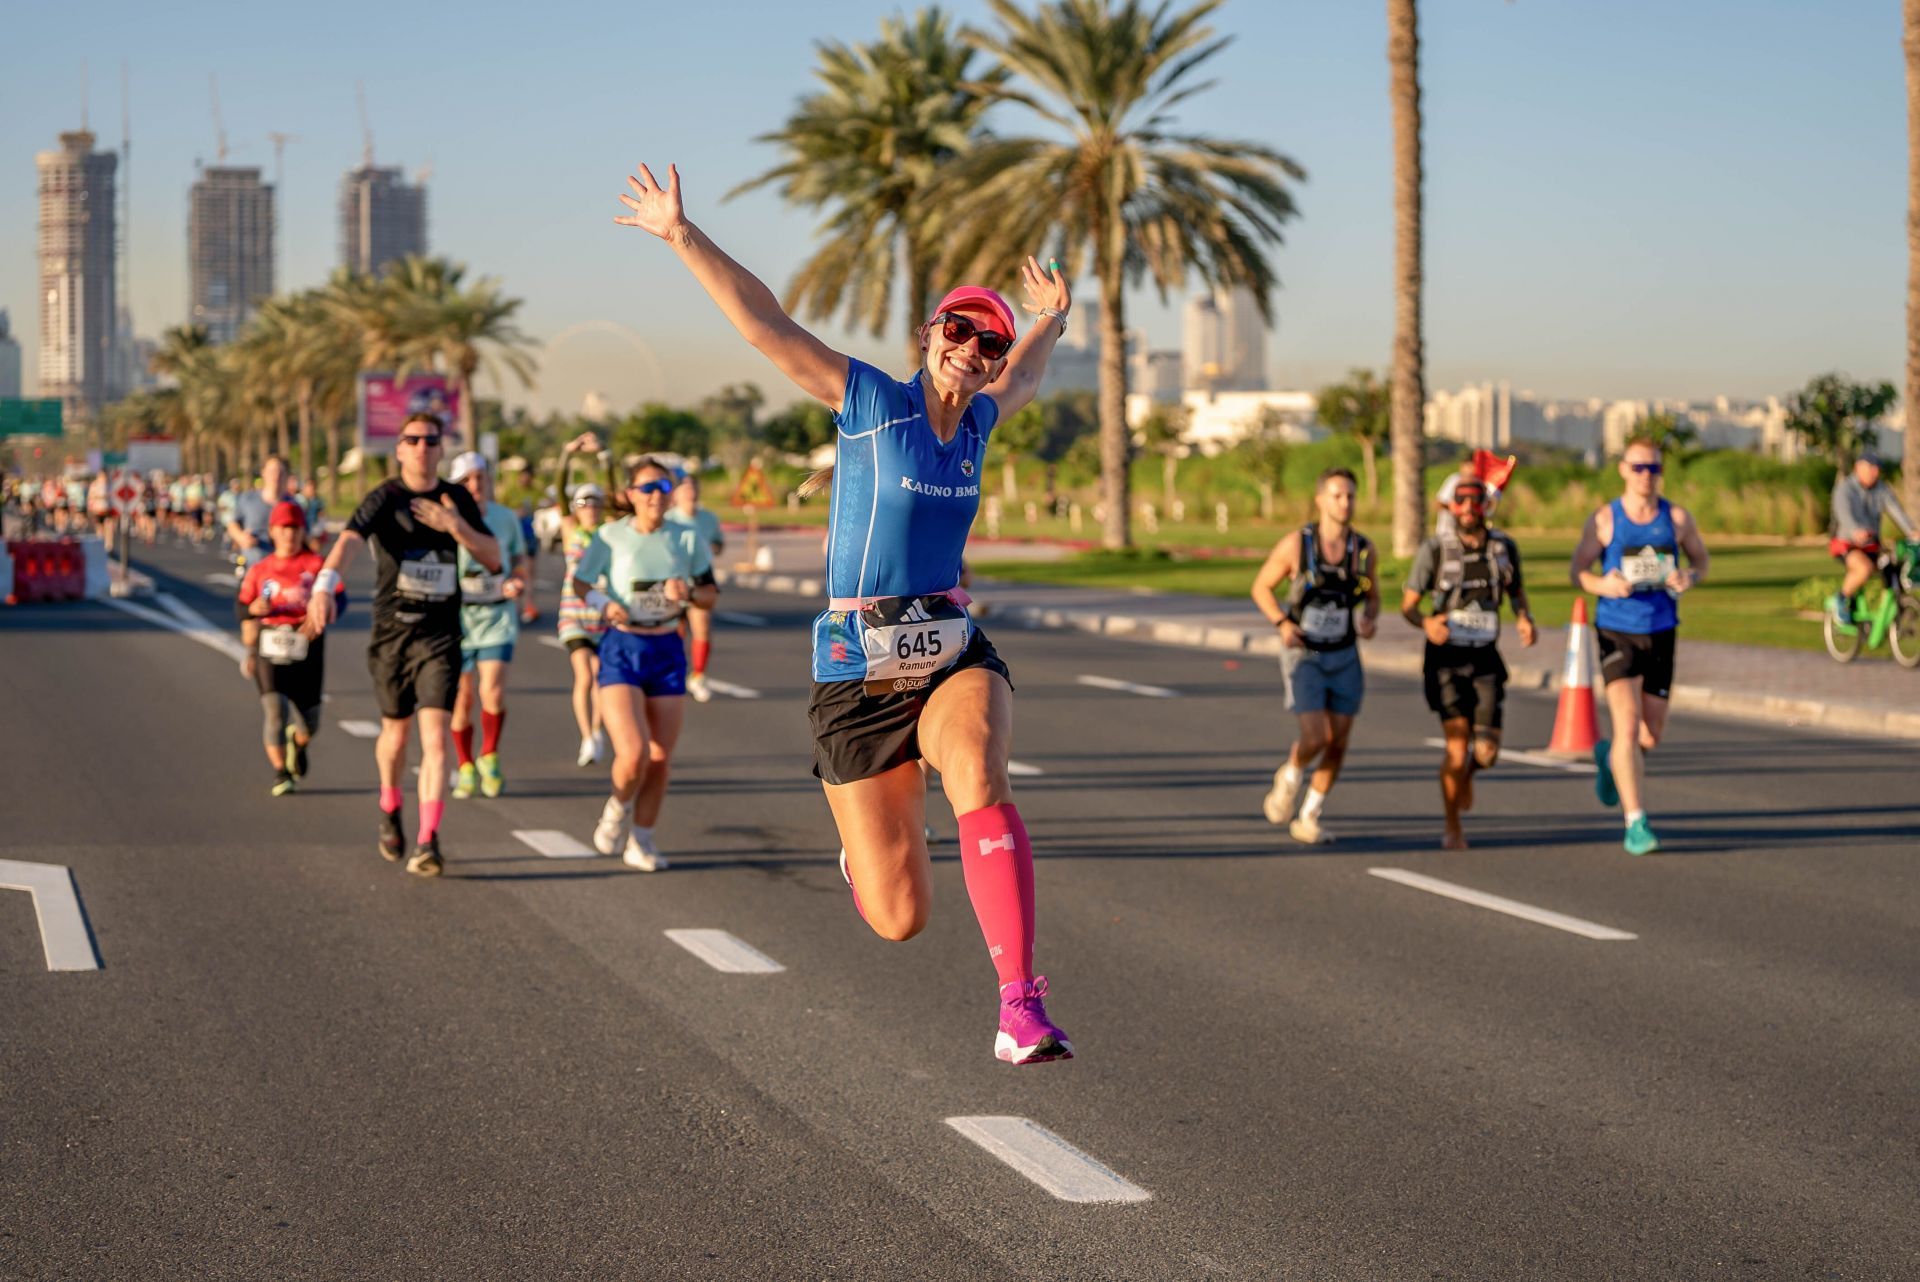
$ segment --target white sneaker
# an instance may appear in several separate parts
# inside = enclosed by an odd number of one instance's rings
[[[604,762],[611,751],[610,741],[606,732],[603,728],[594,732],[592,762],[598,764]]]
[[[627,843],[632,829],[631,811],[629,805],[621,802],[616,797],[609,797],[593,833],[593,845],[600,854],[610,856],[621,850],[622,846]]]
[[[669,865],[667,858],[659,853],[653,843],[651,830],[635,829],[629,833],[622,858],[626,865],[648,873],[667,869]]]
[[[1293,820],[1289,827],[1289,834],[1298,842],[1309,845],[1328,844],[1334,841],[1332,834],[1323,828],[1317,818],[1309,818],[1304,815]]]
[[[600,759],[595,739],[592,735],[582,738],[576,761],[577,766],[584,768],[594,764]]]
[[[1292,813],[1303,776],[1290,782],[1286,779],[1286,767],[1275,772],[1273,787],[1263,800],[1263,812],[1268,822],[1276,826],[1286,823]]]
[[[690,673],[685,680],[686,691],[696,702],[705,703],[711,699],[712,695],[706,675],[702,673]]]

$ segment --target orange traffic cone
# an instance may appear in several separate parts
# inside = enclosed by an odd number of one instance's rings
[[[1597,717],[1593,687],[1595,642],[1588,620],[1586,599],[1582,596],[1576,596],[1568,638],[1568,645],[1556,718],[1547,753],[1578,758],[1590,757],[1597,741]]]

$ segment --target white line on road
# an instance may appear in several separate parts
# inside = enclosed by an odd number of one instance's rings
[[[540,638],[540,643],[554,649],[564,651],[566,648],[566,643],[556,636],[544,636]]]
[[[757,699],[761,697],[757,690],[712,678],[708,678],[707,684],[713,692],[740,699]]]
[[[784,971],[785,967],[731,934],[717,929],[681,929],[666,929],[667,937],[717,970],[727,973],[772,973]]]
[[[1369,868],[1370,874],[1411,887],[1599,941],[1626,941],[1638,939],[1638,935],[1461,886],[1418,873],[1395,868]]]
[[[168,595],[162,594],[155,599],[164,605],[170,602],[188,617],[183,619],[173,614],[122,598],[102,598],[103,602],[152,624],[175,632],[215,650],[238,662],[246,657],[247,652],[237,639],[220,630],[203,618],[196,615]]]
[[[1009,760],[1007,764],[1007,769],[1010,776],[1019,777],[1037,777],[1045,774],[1041,768],[1017,761]]]
[[[769,620],[761,616],[747,613],[724,611],[714,611],[714,618],[721,621],[750,627],[763,628],[770,626]]]
[[[1596,769],[1592,762],[1553,756],[1545,753],[1507,748],[1503,746],[1500,752],[1501,762],[1512,761],[1575,773],[1593,774]],[[1444,747],[1446,741],[1441,738],[1427,738],[1423,741],[1426,747]]]
[[[557,830],[515,830],[512,835],[537,853],[548,858],[586,858],[597,857],[597,852],[579,842],[568,833]]]
[[[1075,679],[1079,684],[1104,689],[1156,698],[1168,698],[1177,697],[1178,692],[1164,687],[1134,683],[1108,677],[1092,675],[1080,675]]]
[[[945,1123],[1062,1201],[1082,1203],[1125,1203],[1149,1200],[1152,1195],[1037,1123],[1023,1117],[1005,1116],[948,1117]]]
[[[363,720],[344,720],[339,723],[342,730],[351,736],[363,738],[377,738],[381,730],[377,723]]]
[[[34,902],[48,970],[55,971],[100,970],[100,963],[90,935],[73,876],[68,868],[60,865],[0,860],[0,888],[29,892]]]
[[[204,576],[204,581],[211,585],[225,587],[235,587],[239,581],[230,573],[224,574],[208,574]]]

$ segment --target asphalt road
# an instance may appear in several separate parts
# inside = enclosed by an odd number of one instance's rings
[[[339,724],[376,718],[353,613],[331,646],[327,724],[302,793],[271,799],[254,695],[228,656],[103,603],[0,611],[0,858],[70,867],[103,968],[49,973],[29,896],[0,893],[0,1277],[1067,1278],[1896,1278],[1920,1275],[1920,899],[1920,750],[1680,717],[1657,758],[1649,795],[1668,854],[1631,860],[1584,774],[1512,761],[1481,779],[1469,853],[1440,854],[1433,722],[1413,683],[1377,677],[1326,821],[1339,844],[1309,851],[1263,822],[1258,803],[1292,729],[1269,664],[1085,636],[988,628],[1015,673],[1020,801],[1039,852],[1040,962],[1079,1059],[1017,1071],[993,1060],[994,982],[948,842],[935,851],[936,919],[919,940],[888,945],[861,926],[835,868],[836,838],[807,762],[803,601],[734,591],[721,604],[767,624],[721,626],[713,673],[760,694],[692,707],[659,840],[674,867],[651,877],[602,859],[543,859],[513,834],[554,829],[586,841],[606,789],[603,771],[576,769],[564,656],[544,644],[552,613],[522,641],[506,737],[507,795],[449,804],[446,877],[421,883],[375,857],[371,745]],[[1125,1204],[1064,1202],[945,1123],[966,1116],[1026,1117],[1151,1196]],[[1369,874],[1401,868],[1634,934],[1604,943]],[[215,557],[164,547],[138,559],[182,605],[226,623]],[[726,930],[786,968],[774,974],[723,974],[665,936],[676,927]],[[1509,745],[1544,744],[1553,704],[1518,694],[1508,704]],[[1087,686],[1083,675],[1169,688],[1171,699]]]

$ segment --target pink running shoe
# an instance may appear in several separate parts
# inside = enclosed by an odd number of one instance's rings
[[[1047,979],[1043,976],[1028,982],[1017,981],[1002,986],[999,1027],[995,1042],[995,1054],[998,1059],[1017,1065],[1073,1058],[1073,1048],[1065,1033],[1049,1019],[1042,1001],[1048,990]]]

